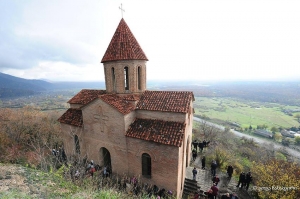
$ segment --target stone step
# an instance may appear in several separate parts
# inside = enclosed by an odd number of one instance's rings
[[[193,193],[199,190],[200,188],[200,187],[197,182],[197,181],[186,178],[184,184],[184,188],[183,193],[186,195],[190,195],[188,194]]]

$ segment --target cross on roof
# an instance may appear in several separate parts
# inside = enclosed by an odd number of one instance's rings
[[[123,17],[123,12],[125,12],[125,11],[122,7],[122,3],[121,6],[119,8],[121,11],[122,19]]]

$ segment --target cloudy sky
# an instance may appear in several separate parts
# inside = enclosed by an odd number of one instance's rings
[[[148,58],[147,69],[148,80],[267,80],[300,79],[300,0],[253,0],[249,1],[243,0],[190,0],[186,1],[182,0],[163,1],[159,0],[66,0],[28,0],[24,1],[14,0],[0,0],[0,72],[28,79],[47,79],[55,81],[104,81],[103,66],[100,62],[104,54],[121,18],[119,7],[122,3],[125,10],[123,17],[138,41]]]

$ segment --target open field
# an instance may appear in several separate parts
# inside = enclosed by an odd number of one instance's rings
[[[256,102],[238,99],[233,98],[217,97],[210,98],[208,97],[196,97],[194,102],[195,116],[199,115],[209,117],[210,119],[223,120],[221,121],[235,122],[241,125],[242,129],[251,126],[255,128],[258,125],[266,125],[270,128],[274,126],[277,127],[289,128],[294,126],[297,127],[300,125],[294,116],[288,115],[282,112],[282,110],[287,109],[300,109],[300,107],[294,106],[289,106],[283,105],[276,103],[270,103]],[[294,115],[299,113],[295,112]]]

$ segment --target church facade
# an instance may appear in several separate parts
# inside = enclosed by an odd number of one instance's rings
[[[77,154],[83,157],[85,156],[101,166],[107,166],[111,167],[113,175],[123,175],[136,176],[144,182],[172,191],[180,199],[183,190],[186,168],[189,164],[191,149],[193,114],[193,105],[194,97],[192,92],[186,91],[152,91],[146,90],[146,63],[148,59],[123,18],[122,18],[104,55],[102,61],[104,67],[106,90],[93,90],[83,89],[68,101],[70,107],[58,120],[61,124],[62,136],[64,143],[64,148],[67,155]]]

